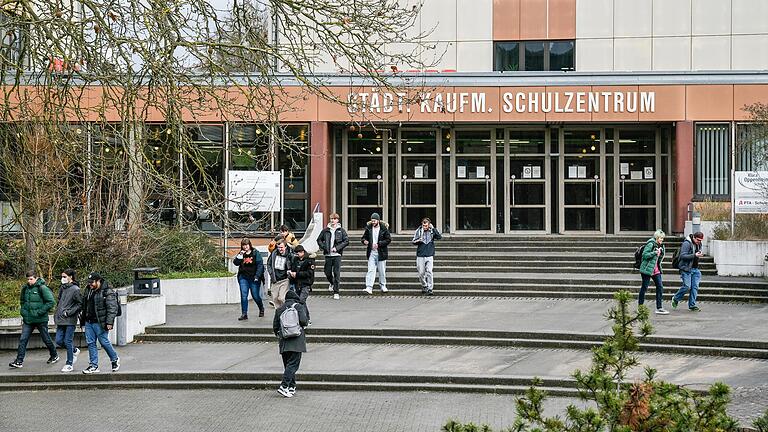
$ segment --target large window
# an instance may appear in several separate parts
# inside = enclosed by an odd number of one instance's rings
[[[728,124],[696,124],[695,160],[695,195],[700,198],[724,198],[730,195],[730,128]]]
[[[575,41],[507,41],[494,43],[494,71],[571,71],[575,69]]]

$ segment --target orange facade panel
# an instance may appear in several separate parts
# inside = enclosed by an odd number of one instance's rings
[[[639,91],[638,86],[593,86],[589,95],[590,99],[598,98],[598,107],[601,109],[591,110],[592,122],[634,122],[638,121],[640,111],[645,109],[643,95]]]
[[[682,85],[660,85],[656,86],[639,86],[639,92],[654,95],[654,110],[639,113],[639,121],[683,121],[686,117],[686,86]]]
[[[546,112],[546,121],[566,121],[587,122],[591,121],[592,114],[589,111],[589,107],[588,94],[591,93],[591,87],[587,86],[570,86],[568,87],[546,87],[546,93],[540,95],[540,101],[541,105],[540,110]]]
[[[548,5],[548,30],[547,39],[576,39],[576,0],[549,0]]]
[[[521,0],[493,0],[493,39],[498,41],[505,40],[520,40],[520,4]]]
[[[731,120],[733,116],[734,85],[688,85],[686,91],[686,119],[692,121],[708,121]]]
[[[500,121],[505,122],[544,122],[546,119],[546,114],[538,108],[538,100],[534,101],[530,94],[540,94],[545,93],[546,87],[502,87],[500,90],[500,103],[501,107],[500,112]]]
[[[547,0],[520,0],[520,40],[539,40],[547,38]]]
[[[768,103],[768,85],[736,85],[734,88],[733,100],[734,98],[733,109],[733,115],[735,120],[749,120],[750,116],[748,112],[744,111],[744,106],[751,105],[757,102]]]

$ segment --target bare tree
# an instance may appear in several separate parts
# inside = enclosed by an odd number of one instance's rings
[[[213,113],[221,120],[259,124],[272,143],[295,158],[306,157],[308,149],[296,146],[292,137],[279,122],[281,113],[310,94],[335,101],[321,70],[331,62],[334,68],[367,79],[371,86],[392,87],[390,78],[400,65],[423,66],[419,53],[425,35],[413,33],[420,9],[420,2],[389,0],[181,0],[11,0],[3,2],[0,18],[0,76],[1,81],[0,175],[27,239],[27,267],[37,266],[37,244],[63,234],[78,231],[93,232],[126,226],[130,232],[140,229],[151,215],[169,209],[205,209],[218,214],[224,212],[221,179],[206,174],[206,155],[192,142],[196,125]],[[272,157],[263,151],[248,155],[257,164]],[[301,91],[292,91],[283,84],[289,79],[302,84]],[[395,44],[415,48],[390,51]]]

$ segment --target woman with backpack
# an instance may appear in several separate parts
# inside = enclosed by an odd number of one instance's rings
[[[286,295],[285,303],[276,310],[273,321],[273,331],[279,341],[279,351],[282,357],[284,368],[283,378],[277,393],[287,398],[294,397],[296,389],[295,375],[300,365],[302,354],[307,351],[304,328],[308,325],[308,317],[306,308],[300,301],[299,295],[290,289]]]
[[[662,273],[661,264],[664,258],[665,250],[663,243],[665,236],[664,231],[659,229],[654,234],[646,243],[642,253],[642,259],[640,267],[640,271],[642,278],[642,283],[639,295],[638,305],[644,305],[645,293],[652,279],[656,288],[656,314],[665,315],[670,313],[663,308],[662,299],[663,294]]]
[[[82,304],[82,298],[80,288],[78,283],[75,279],[76,274],[74,270],[70,268],[63,271],[61,275],[61,285],[59,289],[57,306],[54,316],[54,321],[56,325],[56,336],[55,340],[58,347],[65,348],[67,352],[67,357],[65,366],[61,370],[61,372],[72,372],[80,350],[74,346],[73,341],[75,330],[78,323],[78,316],[81,310]]]

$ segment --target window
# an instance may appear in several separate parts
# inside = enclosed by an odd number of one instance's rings
[[[575,70],[575,41],[507,41],[494,43],[494,71],[564,71]]]
[[[768,126],[760,123],[749,123],[745,124],[738,124],[736,130],[736,137],[737,141],[736,150],[736,170],[743,171],[763,171],[768,170]]]
[[[728,124],[696,124],[695,163],[695,195],[700,198],[723,198],[729,196],[730,192],[730,129]]]

